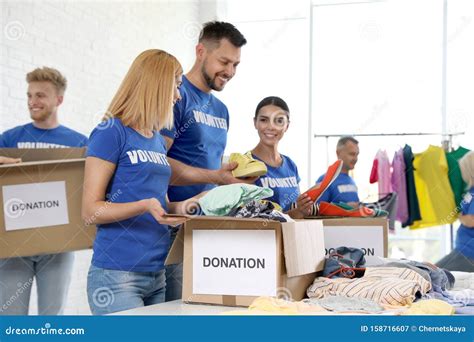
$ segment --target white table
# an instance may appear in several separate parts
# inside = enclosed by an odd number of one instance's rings
[[[188,304],[184,303],[180,300],[174,300],[176,301],[167,302],[133,309],[117,312],[110,315],[218,315],[227,311],[246,309],[241,307],[234,307],[213,305],[193,304]]]

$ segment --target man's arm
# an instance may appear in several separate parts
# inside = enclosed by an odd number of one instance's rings
[[[259,177],[243,178],[235,178],[232,174],[232,170],[236,168],[238,164],[234,162],[227,164],[224,163],[220,169],[212,170],[194,167],[190,166],[172,158],[168,157],[168,160],[171,166],[172,172],[170,183],[174,185],[212,184],[223,185],[237,183],[242,183],[253,184]]]
[[[259,177],[246,178],[244,179],[236,178],[232,175],[232,170],[236,168],[239,165],[236,163],[222,164],[221,169],[215,170],[204,169],[190,166],[175,159],[168,157],[168,160],[171,166],[172,172],[170,183],[174,185],[212,184],[223,185],[228,184],[241,183],[253,184]],[[168,137],[164,136],[167,146],[168,151],[175,140]]]

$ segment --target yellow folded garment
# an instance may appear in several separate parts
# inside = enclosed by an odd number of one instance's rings
[[[277,298],[273,297],[259,297],[253,301],[253,303],[249,306],[249,310],[259,310],[269,312],[276,312],[284,314],[298,314],[298,310],[295,302],[292,302]]]
[[[426,300],[421,300],[412,304],[409,309],[403,312],[402,315],[453,315],[455,311],[454,307],[446,302],[441,300],[435,299],[430,299]]]
[[[223,315],[306,315],[326,312],[328,311],[318,305],[310,304],[302,302],[294,302],[274,297],[259,297],[254,300],[247,310],[239,310],[224,312]]]

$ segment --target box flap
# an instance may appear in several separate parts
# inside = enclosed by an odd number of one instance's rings
[[[49,160],[53,160],[72,159],[85,158],[86,154],[86,148],[21,148],[0,148],[0,155],[13,158],[21,158],[23,162],[40,161]]]
[[[282,228],[286,269],[288,277],[293,277],[316,272],[322,270],[324,266],[325,253],[324,234],[323,223],[319,220],[298,220],[291,222],[282,223]]]
[[[42,165],[55,164],[60,164],[79,162],[84,162],[86,158],[80,158],[76,159],[64,159],[52,160],[38,161],[24,162],[12,164],[4,164],[0,165],[0,168],[5,168],[22,167],[26,167]]]
[[[170,249],[167,257],[165,261],[165,265],[179,264],[182,263],[183,259],[184,245],[184,226],[182,226],[179,230],[173,243]]]
[[[163,215],[163,216],[166,220],[166,222],[159,222],[162,224],[169,225],[173,227],[175,227],[184,223],[190,220],[192,217],[187,215],[167,214]]]

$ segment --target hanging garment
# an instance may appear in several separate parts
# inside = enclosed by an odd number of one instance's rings
[[[406,168],[404,159],[403,154],[403,149],[399,149],[394,155],[392,163],[392,174],[391,178],[392,188],[395,193],[397,193],[396,208],[396,220],[402,223],[408,221],[408,207],[407,194],[406,177],[405,172]]]
[[[451,152],[446,152],[446,157],[448,165],[449,172],[448,173],[449,180],[455,199],[455,205],[459,206],[463,199],[463,195],[466,191],[467,186],[462,178],[461,173],[458,162],[462,157],[471,151],[461,146],[455,150]]]
[[[378,182],[378,160],[375,158],[373,161],[372,170],[371,168],[370,178],[369,180],[370,184],[374,184],[374,183]]]
[[[397,193],[392,192],[375,202],[367,203],[363,203],[364,206],[375,210],[382,210],[388,213],[389,225],[389,229],[393,231],[395,230],[395,221],[397,210]]]
[[[421,216],[420,211],[414,175],[414,168],[413,164],[414,158],[411,147],[409,145],[405,145],[403,149],[403,154],[406,170],[405,168],[406,186],[407,193],[408,213],[408,219],[402,223],[402,228],[410,225],[416,220],[420,220]]]
[[[289,216],[284,214],[277,210],[275,204],[272,202],[264,200],[252,200],[244,205],[243,207],[238,208],[234,208],[228,215],[239,218],[263,218],[276,221],[283,222],[294,222]],[[277,207],[281,210],[281,207]]]
[[[205,215],[212,216],[226,216],[233,209],[242,205],[252,200],[258,200],[273,196],[273,191],[268,188],[264,188],[248,184],[239,183],[237,184],[225,185],[214,188],[207,193],[203,197],[199,199],[199,204]]]
[[[391,168],[390,162],[386,150],[379,150],[376,155],[377,164],[378,186],[378,191],[380,197],[393,192],[391,184],[391,172],[390,168]]]
[[[410,227],[412,229],[422,228],[452,223],[457,220],[457,214],[453,192],[449,183],[448,174],[448,166],[444,150],[440,147],[430,145],[426,151],[415,155],[414,166],[415,184],[419,202],[421,215],[421,219],[414,222]]]
[[[308,297],[313,298],[322,298],[333,295],[341,295],[349,297],[361,298],[365,298],[373,300],[378,304],[401,305],[411,304],[416,298],[420,298],[426,294],[431,288],[431,284],[416,272],[407,268],[385,267],[367,267],[363,277],[351,279],[347,278],[340,278],[334,279],[323,277],[316,278],[313,283],[307,290]]]

